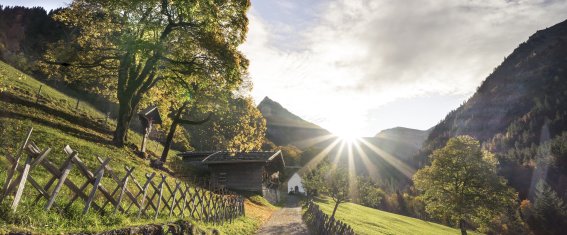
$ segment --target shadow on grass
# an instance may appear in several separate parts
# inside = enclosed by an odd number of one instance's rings
[[[27,107],[42,111],[43,112],[63,119],[73,124],[81,126],[103,134],[112,134],[112,131],[103,127],[101,127],[100,123],[91,120],[87,118],[83,118],[79,116],[72,115],[62,111],[40,104],[23,99],[22,98],[9,93],[4,93],[0,96],[0,100],[10,103]]]
[[[60,130],[64,132],[69,135],[92,142],[105,144],[106,145],[110,145],[113,143],[109,139],[105,139],[99,136],[87,133],[78,129],[70,127],[65,125],[52,122],[46,120],[31,116],[21,114],[12,112],[5,111],[0,113],[0,118],[9,118],[18,119],[23,121],[27,121],[27,120],[41,124],[50,127]]]

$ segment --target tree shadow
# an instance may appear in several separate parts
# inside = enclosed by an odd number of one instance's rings
[[[5,93],[0,96],[2,101],[31,108],[36,109],[49,114],[63,119],[73,124],[84,127],[103,134],[111,135],[112,131],[106,128],[102,127],[100,123],[90,120],[90,119],[79,116],[72,115],[63,111],[52,108],[42,104],[33,102],[14,95],[9,93]]]
[[[0,118],[10,118],[25,121],[29,120],[30,121],[37,123],[63,131],[66,134],[72,135],[72,136],[92,142],[105,144],[110,145],[111,141],[103,138],[99,136],[87,133],[78,129],[61,124],[48,121],[49,120],[42,119],[35,117],[18,113],[5,111],[0,113]]]

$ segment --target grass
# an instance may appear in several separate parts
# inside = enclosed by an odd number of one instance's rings
[[[3,156],[9,153],[15,155],[17,149],[22,143],[29,128],[33,126],[34,130],[31,139],[42,149],[53,148],[47,159],[60,166],[67,157],[63,151],[63,147],[68,144],[79,153],[79,157],[93,172],[100,164],[96,157],[111,158],[110,165],[120,178],[125,174],[124,166],[136,167],[133,174],[140,183],[145,182],[145,174],[155,172],[159,175],[165,173],[157,171],[149,166],[149,161],[139,158],[136,153],[136,147],[141,141],[141,135],[135,132],[129,131],[129,142],[125,148],[116,148],[110,143],[115,124],[112,120],[104,124],[105,115],[86,102],[81,102],[80,107],[76,109],[76,98],[68,96],[0,61],[0,88],[8,88],[0,92],[0,185],[5,182],[8,161]],[[46,200],[41,200],[37,203],[32,202],[37,194],[30,183],[25,186],[24,195],[16,213],[11,212],[8,204],[14,199],[9,197],[0,206],[0,234],[12,231],[25,231],[35,233],[99,232],[107,230],[151,223],[164,223],[178,220],[178,218],[161,217],[156,220],[125,215],[103,216],[91,211],[85,216],[81,215],[83,200],[77,200],[69,210],[55,208],[49,212],[42,210]],[[260,225],[263,212],[256,214],[248,201],[251,213],[232,224],[223,226],[220,230],[228,234],[249,233]],[[31,171],[30,175],[43,186],[51,176],[41,166]],[[79,185],[85,181],[75,166],[68,178]],[[55,204],[66,202],[72,193],[64,186]],[[106,174],[101,183],[111,192],[117,184]],[[158,149],[162,148],[161,144],[151,141],[148,145],[150,152],[154,146],[159,145]],[[37,100],[37,91],[42,85],[41,96]],[[128,185],[134,194],[137,192],[132,183]],[[214,226],[201,223],[197,225],[210,228]],[[171,151],[169,159],[174,159],[175,151]],[[174,179],[169,177],[169,185],[174,185]],[[261,205],[268,212],[272,209]],[[169,166],[175,169],[175,161]],[[107,207],[109,215],[113,208]],[[98,198],[99,204],[103,199]]]
[[[367,207],[352,203],[344,203],[339,206],[336,213],[336,218],[351,226],[356,234],[388,234],[392,235],[401,234],[417,234],[430,235],[453,234],[460,234],[460,230],[452,228],[439,224],[387,212]],[[334,203],[331,199],[322,199],[315,202],[320,206],[323,212],[329,215],[333,213]],[[473,232],[471,234],[478,234]]]
[[[245,211],[246,215],[237,219],[231,224],[226,226],[216,227],[212,225],[202,223],[198,225],[211,229],[216,228],[223,234],[254,234],[258,230],[261,225],[269,219],[272,213],[279,208],[270,204],[267,200],[260,196],[251,196],[245,200]]]

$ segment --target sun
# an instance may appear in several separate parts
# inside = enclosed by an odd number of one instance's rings
[[[340,140],[351,143],[360,138],[363,137],[365,130],[363,117],[364,115],[357,111],[359,109],[353,109],[349,111],[339,112],[334,115],[330,118],[326,120],[325,124],[323,126],[327,128],[330,132]]]
[[[359,137],[360,139],[360,134],[355,131],[355,130],[347,128],[340,128],[342,129],[332,131],[334,132],[332,133],[341,140],[347,142],[347,143],[351,143],[355,142]]]

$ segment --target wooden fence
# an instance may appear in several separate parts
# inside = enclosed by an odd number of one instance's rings
[[[237,217],[244,215],[244,201],[242,196],[232,193],[225,189],[211,188],[209,183],[204,180],[181,181],[177,180],[167,180],[167,176],[146,173],[144,179],[136,179],[133,173],[135,168],[125,166],[125,175],[120,175],[110,167],[110,158],[104,159],[97,157],[100,165],[92,172],[79,157],[79,153],[67,145],[63,148],[67,158],[58,168],[48,157],[52,148],[42,150],[30,139],[33,129],[28,132],[25,140],[15,155],[7,154],[6,157],[12,166],[7,171],[7,176],[0,192],[0,204],[10,196],[14,194],[11,206],[12,210],[16,211],[23,195],[30,196],[33,192],[24,194],[26,183],[31,184],[37,193],[33,201],[35,205],[42,199],[46,201],[44,209],[49,210],[53,207],[68,208],[74,203],[81,203],[84,214],[92,209],[103,215],[108,214],[124,213],[131,216],[156,218],[160,215],[170,217],[175,216],[181,218],[189,217],[197,220],[221,224],[225,222],[230,222]],[[48,174],[49,180],[42,185],[29,173],[42,166]],[[70,178],[70,172],[75,167],[81,173]],[[65,185],[69,197],[61,197]],[[28,155],[22,165],[21,160],[23,155]],[[102,185],[112,186],[113,191]],[[78,180],[84,181],[77,185]]]
[[[332,235],[336,234],[347,235],[353,235],[355,234],[352,228],[348,225],[339,220],[337,220],[322,212],[316,204],[310,199],[307,205],[307,209],[305,213],[304,218],[307,224],[311,227],[312,231],[316,234],[325,235]]]

